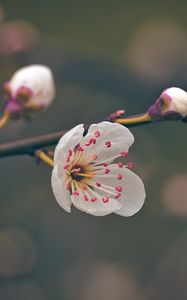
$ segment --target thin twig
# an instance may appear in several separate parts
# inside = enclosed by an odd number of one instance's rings
[[[43,149],[47,147],[53,146],[57,144],[59,140],[67,131],[58,131],[60,132],[56,132],[49,134],[43,135],[25,139],[20,140],[7,143],[3,144],[0,144],[0,158],[11,156],[22,155],[35,155],[35,151],[39,149]],[[151,121],[147,121],[141,120],[141,122],[137,121],[137,122],[132,123],[131,119],[132,120],[133,116],[129,118],[126,119],[131,121],[129,122],[123,119],[125,127],[131,127],[138,126],[146,124],[153,122]],[[117,119],[112,122],[118,122],[119,124],[119,119]],[[84,127],[86,128],[90,125],[88,125]]]
[[[49,134],[39,136],[31,138],[24,139],[7,143],[3,144],[0,144],[0,158],[3,157],[19,155],[34,155],[35,151],[38,149],[43,149],[43,148],[51,146],[56,145],[61,136],[63,136],[66,131],[59,131],[61,132],[57,132]]]

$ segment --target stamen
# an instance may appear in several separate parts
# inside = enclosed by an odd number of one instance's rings
[[[97,154],[94,154],[92,157],[93,160],[96,160],[98,158]]]
[[[109,201],[109,197],[102,197],[103,204],[104,203],[110,202]]]
[[[101,186],[101,183],[97,182],[96,181],[96,186],[99,187]]]
[[[121,156],[126,157],[127,157],[128,153],[124,151],[121,151],[120,154]]]
[[[118,161],[118,166],[119,168],[123,168],[123,163],[119,162]]]
[[[72,154],[72,150],[70,149],[68,151],[70,157]]]
[[[70,162],[70,156],[68,155],[66,159],[66,162]]]
[[[117,186],[115,187],[116,191],[121,192],[122,190],[122,186]]]
[[[95,197],[91,198],[92,203],[93,202],[96,202],[98,200],[96,199],[98,198]]]
[[[71,187],[70,183],[67,183],[66,185],[66,189],[69,190],[71,189]]]
[[[101,164],[105,167],[109,166],[108,165],[108,164],[104,162],[104,163]]]
[[[85,144],[85,146],[90,146],[91,144],[95,144],[96,143],[96,139],[94,138],[90,138]]]
[[[84,150],[80,145],[80,143],[77,147],[77,151],[79,151],[83,152]]]
[[[79,184],[81,189],[83,189],[85,192],[87,190],[87,186],[83,184]]]
[[[110,169],[106,168],[105,170],[105,174],[106,174],[110,173]]]
[[[127,168],[132,169],[134,167],[134,163],[132,162],[128,162],[127,164]]]
[[[122,174],[118,174],[117,178],[118,180],[122,180],[123,176]]]
[[[121,197],[121,193],[118,193],[115,197],[115,199],[117,199]]]
[[[79,192],[77,191],[75,191],[71,194],[74,195],[79,196]]]
[[[95,131],[94,134],[94,135],[97,139],[100,135],[100,132],[99,131]]]
[[[111,146],[111,142],[110,141],[106,141],[105,144],[107,147],[108,148],[112,147]]]
[[[76,175],[78,176],[91,178],[95,175],[92,173],[87,173],[89,174],[85,173],[78,173]]]
[[[84,200],[86,201],[90,200],[89,199],[87,195],[84,195]]]
[[[65,167],[64,168],[65,170],[69,168],[70,166],[71,165],[67,164],[63,166]]]

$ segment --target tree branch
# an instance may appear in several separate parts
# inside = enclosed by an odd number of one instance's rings
[[[11,156],[22,155],[29,155],[33,156],[35,155],[35,151],[39,149],[44,149],[44,148],[56,145],[61,137],[67,132],[67,130],[65,131],[61,131],[35,137],[24,139],[3,144],[0,144],[0,158]],[[141,120],[139,116],[134,116],[123,119],[123,124],[127,127],[131,127],[143,125],[148,124],[152,122],[151,120],[146,120],[142,119]],[[120,120],[122,119],[117,119],[113,120],[109,118],[107,119],[112,122],[121,123]],[[90,126],[88,125],[84,127],[88,128]],[[136,120],[133,123],[132,120]]]
[[[0,144],[0,158],[9,156],[22,155],[34,155],[35,151],[38,149],[42,149],[46,147],[52,146],[57,144],[61,136],[65,134],[66,131],[60,131],[53,133],[39,136],[35,137],[12,142],[3,144]]]

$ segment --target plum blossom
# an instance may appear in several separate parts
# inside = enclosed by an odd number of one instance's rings
[[[165,89],[155,103],[149,108],[148,113],[152,118],[153,119],[159,120],[161,121],[166,119],[170,120],[174,120],[181,119],[182,121],[186,121],[187,111],[187,92],[177,87],[170,87],[172,88]]]
[[[62,136],[56,147],[54,154],[54,168],[52,174],[52,186],[53,192],[58,203],[65,211],[70,212],[72,203],[77,208],[84,212],[97,216],[104,216],[113,213],[123,216],[131,216],[140,210],[145,200],[145,194],[144,185],[142,181],[135,173],[130,170],[133,166],[132,162],[124,164],[122,161],[115,159],[122,158],[127,158],[129,147],[133,144],[134,138],[129,129],[119,124],[111,123],[107,121],[91,125],[85,134],[83,124],[78,125]]]
[[[3,87],[5,96],[6,103],[5,104],[4,113],[9,115],[13,118],[19,118],[20,116],[29,117],[32,113],[40,111],[46,108],[50,105],[54,98],[55,94],[55,88],[53,76],[52,72],[47,66],[41,65],[31,65],[22,68],[15,72],[10,81],[4,83]]]

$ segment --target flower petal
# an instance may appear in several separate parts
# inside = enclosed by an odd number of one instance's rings
[[[55,166],[52,172],[51,182],[54,195],[58,203],[65,211],[70,212],[71,212],[71,204],[69,192],[66,190],[65,181],[65,177],[63,178],[62,179],[59,175],[58,168],[56,167]]]
[[[83,124],[79,124],[81,125],[78,125],[69,131],[61,137],[55,149],[54,156],[54,163],[63,164],[67,154],[69,148],[70,149],[74,149],[74,148],[83,138],[84,129]]]
[[[90,158],[95,154],[98,156],[95,163],[99,163],[104,161],[108,161],[112,162],[115,158],[119,157],[121,152],[128,152],[129,147],[133,144],[134,138],[132,134],[129,129],[125,127],[120,124],[107,122],[105,121],[100,123],[91,125],[88,130],[87,134],[84,138],[81,145],[83,146],[87,143],[89,143],[90,139],[95,138],[95,143],[91,143],[90,145],[85,147],[85,151],[86,151]],[[96,137],[94,136],[98,133],[99,136]]]
[[[107,167],[108,171],[109,169],[109,174],[105,174],[105,169],[96,170],[96,174],[90,183],[91,187],[97,192],[101,195],[107,195],[119,202],[122,206],[119,211],[115,211],[115,213],[124,216],[130,216],[134,214],[139,211],[143,204],[145,199],[145,192],[143,183],[141,179],[134,173],[125,167],[119,168],[117,164],[112,164]]]
[[[83,192],[81,189],[78,189],[79,195],[71,195],[71,200],[75,207],[76,207],[82,211],[95,216],[104,216],[116,211],[117,210],[119,210],[122,205],[117,201],[113,199],[109,198],[108,202],[104,203],[102,199],[101,195],[100,195],[90,188],[88,187],[86,191]],[[88,198],[87,202],[84,198],[84,195],[85,196],[89,197]],[[90,199],[94,199],[95,198],[98,200],[93,201]]]
[[[144,203],[146,195],[145,192],[144,185],[142,181],[139,176],[138,176],[130,170],[126,168],[123,168],[123,173],[125,177],[125,182],[124,196],[119,199],[119,201],[123,204],[122,208],[118,211],[114,212],[117,214],[123,216],[127,216],[125,217],[131,216],[137,213],[142,207]]]
[[[9,85],[11,90],[12,96],[14,96],[15,97],[17,92],[19,88],[24,87],[25,87],[31,90],[33,94],[29,102],[31,102],[34,104],[43,104],[45,108],[46,107],[50,105],[50,104],[53,100],[55,95],[55,88],[53,76],[52,71],[47,66],[41,65],[31,65],[24,67],[15,72],[11,79],[10,80]]]

